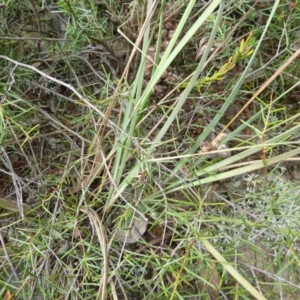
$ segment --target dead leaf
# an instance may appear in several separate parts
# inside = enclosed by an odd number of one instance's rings
[[[42,62],[40,61],[36,61],[38,62],[34,62],[32,65],[32,67],[39,68],[42,64]]]
[[[10,300],[14,298],[14,294],[12,294],[8,289],[4,297],[4,300]]]
[[[121,241],[129,244],[137,242],[142,236],[145,232],[147,227],[148,221],[148,220],[140,218],[135,218],[135,219],[132,224],[131,228],[127,229],[120,229],[116,230],[115,235],[116,238]]]

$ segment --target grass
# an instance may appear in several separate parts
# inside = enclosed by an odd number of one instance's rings
[[[293,2],[253,3],[248,1],[224,3],[218,0],[203,5],[194,1],[178,1],[172,6],[163,1],[133,1],[127,5],[120,1],[62,1],[48,11],[38,4],[27,0],[19,7],[15,1],[7,1],[0,13],[4,21],[0,27],[1,101],[0,125],[1,159],[0,166],[2,193],[0,197],[0,298],[8,299],[298,299],[300,294],[298,225],[299,215],[299,105],[297,101],[299,90],[299,50],[296,46],[298,26],[299,4]]]

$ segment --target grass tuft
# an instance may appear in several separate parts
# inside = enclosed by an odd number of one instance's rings
[[[0,50],[1,79],[0,92],[0,184],[0,299],[278,299],[300,299],[298,222],[299,218],[299,102],[299,5],[295,2],[222,2],[199,3],[195,1],[131,1],[59,1],[54,5],[29,1],[7,1],[0,5]]]

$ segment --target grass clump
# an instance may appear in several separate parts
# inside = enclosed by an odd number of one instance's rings
[[[246,299],[299,299],[298,221],[299,217],[299,105],[295,100],[299,91],[297,35],[297,4],[275,1],[271,4],[238,3],[215,1],[204,5],[191,1],[158,2],[150,1],[125,3],[116,1],[96,3],[62,0],[53,8],[42,3],[24,2],[22,10],[15,9],[16,3],[10,1],[0,13],[7,20],[0,26],[1,54],[1,140],[0,251],[1,255],[0,296],[6,299]]]

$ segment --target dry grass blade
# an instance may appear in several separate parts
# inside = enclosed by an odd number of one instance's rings
[[[86,161],[82,171],[87,170],[86,172],[88,172],[88,173],[84,179],[76,186],[70,191],[74,194],[80,191],[80,190],[84,190],[88,188],[91,184],[95,178],[100,172],[103,167],[103,162],[105,158],[104,155],[98,136],[97,135],[93,144],[93,149],[94,157],[90,171],[89,169],[88,171],[86,167],[88,163],[88,158]],[[81,178],[85,177],[82,173]]]
[[[105,228],[100,219],[97,213],[92,209],[82,209],[80,210],[88,215],[94,229],[98,238],[103,257],[103,261],[102,274],[101,282],[99,282],[99,286],[98,293],[96,299],[106,300],[106,296],[108,275],[109,262],[108,261],[108,250],[107,237]]]
[[[0,208],[2,208],[11,211],[18,212],[19,210],[19,205],[17,201],[15,200],[7,199],[0,197]],[[25,214],[29,212],[29,211],[33,209],[28,205],[26,203],[22,203],[23,210]]]
[[[300,49],[298,49],[286,62],[282,64],[268,80],[260,87],[258,91],[254,93],[254,94],[247,102],[232,119],[223,129],[222,132],[224,132],[240,115],[260,94],[276,79],[279,75],[283,73],[283,72],[291,63],[295,61],[300,54]]]

